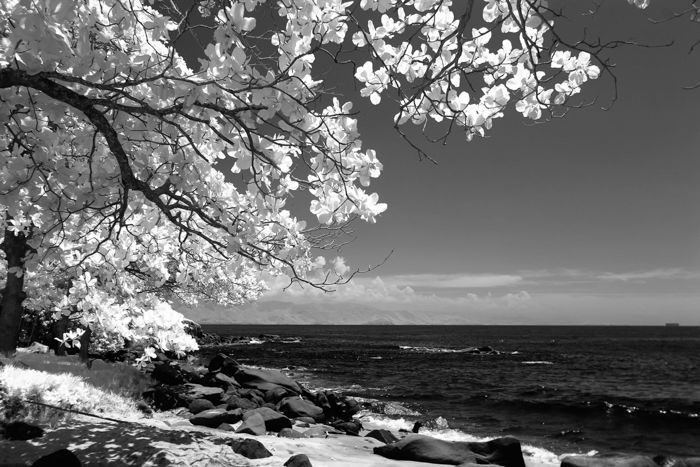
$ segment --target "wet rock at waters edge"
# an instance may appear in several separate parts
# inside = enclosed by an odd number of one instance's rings
[[[40,458],[32,464],[32,467],[81,467],[81,462],[74,453],[67,449],[61,449]]]
[[[284,428],[278,433],[278,437],[287,438],[305,438],[304,434],[291,428]]]
[[[484,442],[472,442],[467,444],[476,457],[478,463],[485,464],[496,464],[508,467],[525,467],[525,463],[523,458],[520,441],[513,437],[503,437]]]
[[[682,458],[671,456],[663,456],[659,455],[654,457],[653,459],[658,466],[663,467],[700,467],[700,457]]]
[[[362,430],[362,426],[361,422],[355,420],[351,421],[332,423],[334,424],[330,425],[348,435],[355,436],[359,436],[360,431]]]
[[[44,436],[44,431],[41,427],[20,421],[16,421],[0,425],[0,431],[5,438],[12,441],[24,441]]]
[[[245,387],[258,389],[262,391],[267,391],[275,388],[279,386],[290,390],[297,394],[302,391],[301,387],[294,381],[277,370],[267,370],[244,367],[240,367],[233,376],[241,385]]]
[[[296,454],[291,457],[284,463],[284,467],[313,467],[307,455],[303,454]]]
[[[612,454],[600,455],[593,456],[579,455],[567,456],[562,459],[561,467],[658,467],[658,465],[652,458],[638,455]]]
[[[272,453],[259,441],[254,439],[247,438],[245,439],[239,439],[231,440],[229,443],[234,452],[250,459],[259,459],[271,457]]]
[[[242,419],[243,414],[240,409],[228,411],[224,409],[216,408],[214,409],[206,410],[195,415],[190,419],[190,424],[204,426],[211,428],[215,428],[224,423],[236,423]]]
[[[233,426],[228,423],[221,423],[217,428],[218,430],[225,431],[235,431],[235,429]]]
[[[281,400],[278,406],[280,412],[291,418],[304,417],[309,417],[316,421],[323,421],[325,417],[323,409],[311,402],[303,399],[300,397],[296,396],[294,397],[288,397]]]
[[[451,442],[417,434],[410,434],[403,439],[397,442],[373,448],[374,453],[391,459],[433,463],[439,463],[456,465],[467,462],[475,463],[476,459],[475,455],[471,450],[467,442]]]
[[[206,410],[214,409],[215,407],[213,403],[209,400],[205,399],[195,399],[190,403],[189,407],[189,411],[193,414],[197,414]]]
[[[254,414],[259,414],[264,420],[267,431],[279,432],[282,428],[291,428],[292,424],[291,420],[282,414],[266,407],[260,407],[260,408],[249,410],[243,416],[243,420],[246,421],[248,417],[252,416]]]
[[[317,405],[323,409],[325,414],[328,419],[332,419],[351,420],[353,415],[357,413],[361,408],[359,404],[356,400],[349,397],[330,392],[320,392],[315,395],[316,406]]]
[[[213,373],[214,372],[220,372],[228,376],[233,377],[238,370],[240,365],[237,361],[230,357],[224,354],[220,353],[213,357],[210,361],[208,366],[208,370]]]
[[[413,426],[411,431],[414,433],[419,433],[420,429],[423,427],[423,423],[419,421],[416,421]]]
[[[249,399],[237,395],[233,395],[226,400],[228,410],[239,408],[246,410],[254,409],[258,407],[257,403]]]
[[[265,421],[260,413],[253,413],[245,419],[235,432],[254,435],[258,436],[265,435],[267,430],[266,429]]]
[[[398,441],[399,440],[394,434],[387,430],[383,429],[375,429],[366,434],[365,437],[373,438],[386,444],[390,444]]]
[[[183,395],[189,402],[198,399],[206,399],[211,401],[215,404],[219,404],[224,393],[223,389],[219,387],[212,387],[191,383],[187,383],[185,386],[185,391]]]

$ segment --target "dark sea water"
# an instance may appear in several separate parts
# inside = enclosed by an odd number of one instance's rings
[[[396,429],[400,427],[410,428],[418,419],[447,439],[514,435],[526,444],[555,453],[623,451],[633,453],[700,456],[700,327],[433,326],[302,326],[208,325],[204,330],[222,335],[253,336],[272,334],[295,339],[276,340],[254,339],[251,343],[231,346],[226,351],[241,362],[276,368],[288,368],[296,378],[315,388],[331,388],[374,401],[372,414],[365,414],[365,419]],[[489,346],[499,352],[486,355],[470,353],[471,348]]]

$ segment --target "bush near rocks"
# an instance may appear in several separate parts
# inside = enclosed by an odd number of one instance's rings
[[[234,452],[250,459],[259,459],[273,456],[272,453],[260,442],[254,439],[247,438],[245,439],[236,439],[229,442],[230,445]]]

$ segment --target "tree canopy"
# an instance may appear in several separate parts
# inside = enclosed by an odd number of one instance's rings
[[[323,288],[348,279],[351,273],[339,257],[329,268],[317,252],[341,245],[349,222],[358,219],[372,223],[387,208],[369,188],[371,180],[380,176],[382,167],[374,151],[363,146],[352,102],[332,93],[314,63],[352,64],[361,95],[376,104],[387,98],[395,103],[396,114],[387,121],[420,156],[429,156],[406,128],[439,128],[438,142],[460,131],[467,140],[483,135],[512,108],[526,119],[540,120],[565,112],[584,85],[610,69],[603,52],[620,43],[565,38],[555,26],[563,13],[555,3],[542,0],[360,0],[201,0],[192,2],[125,0],[8,0],[0,8],[0,192],[7,278],[0,316],[0,326],[16,327],[16,311],[23,300],[25,271],[31,306],[60,313],[78,313],[84,325],[120,321],[109,325],[127,336],[145,312],[174,297],[191,302],[202,298],[229,305],[256,298],[263,289],[261,272],[279,274]],[[188,40],[202,44],[198,64],[187,63],[181,51]],[[13,345],[11,331],[2,335],[2,351]],[[648,1],[627,0],[642,9]],[[306,203],[310,217],[297,208]]]

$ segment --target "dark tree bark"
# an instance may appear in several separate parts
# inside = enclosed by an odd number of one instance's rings
[[[80,338],[80,350],[79,354],[81,362],[85,363],[88,368],[91,368],[91,362],[89,358],[89,349],[91,338],[92,331],[90,327],[86,327],[84,332]]]
[[[31,252],[31,248],[28,244],[28,237],[22,233],[17,234],[6,228],[3,242],[0,246],[5,253],[7,264],[7,271],[6,283],[0,303],[0,353],[9,356],[15,354],[19,334],[22,315],[22,303],[26,297],[24,290],[25,261],[27,254]]]

